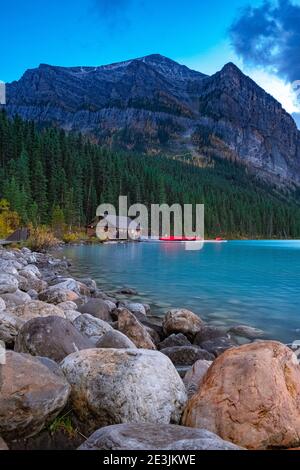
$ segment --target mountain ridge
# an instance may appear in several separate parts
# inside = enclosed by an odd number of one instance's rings
[[[42,64],[37,68],[27,70],[19,80],[7,85],[7,113],[12,116],[18,114],[24,119],[34,121],[41,125],[55,125],[69,131],[80,131],[105,146],[153,154],[162,153],[178,156],[187,155],[204,162],[213,156],[239,161],[264,178],[283,182],[300,184],[300,134],[293,119],[276,100],[231,62],[225,65],[221,70],[210,76],[198,72],[158,54],[151,55],[97,67],[64,67]]]

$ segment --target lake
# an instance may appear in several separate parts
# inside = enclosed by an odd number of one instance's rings
[[[133,243],[75,246],[65,247],[61,253],[72,261],[71,273],[79,277],[91,277],[97,281],[100,287],[112,292],[124,286],[134,287],[140,294],[130,298],[150,304],[154,313],[162,315],[171,307],[184,307],[198,314],[205,320],[215,325],[247,324],[265,330],[267,338],[277,339],[286,343],[300,339],[300,241],[231,241],[227,243],[205,244],[200,251],[186,251],[183,243]]]

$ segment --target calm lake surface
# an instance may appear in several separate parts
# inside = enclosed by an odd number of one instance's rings
[[[207,244],[199,251],[186,251],[183,243],[145,243],[109,244],[98,246],[76,246],[64,248],[62,254],[72,261],[71,273],[79,277],[91,277],[97,281],[100,288],[113,292],[119,288],[126,286],[138,289],[139,295],[131,298],[151,304],[154,314],[164,314],[169,307],[185,307],[200,315],[203,319],[215,325],[247,324],[265,330],[267,338],[277,339],[286,343],[300,338],[300,240],[298,241],[235,241],[217,244]]]

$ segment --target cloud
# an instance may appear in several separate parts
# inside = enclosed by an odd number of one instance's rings
[[[243,62],[247,65],[257,67],[261,67],[278,76],[288,82],[293,82],[300,79],[300,6],[292,3],[290,0],[280,0],[276,3],[267,1],[258,7],[248,7],[242,11],[230,29],[231,41],[238,56],[242,58]]]

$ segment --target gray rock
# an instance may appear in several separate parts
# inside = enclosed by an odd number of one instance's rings
[[[263,337],[265,333],[261,330],[260,329],[245,325],[238,325],[231,327],[228,331],[233,334],[239,336],[250,339],[255,339]]]
[[[39,278],[41,278],[41,273],[37,266],[33,264],[27,264],[20,273],[21,274],[25,272],[29,272]]]
[[[213,340],[220,337],[231,337],[229,336],[231,335],[227,334],[227,329],[223,327],[219,327],[208,325],[204,325],[201,329],[196,335],[194,339],[193,344],[196,345],[201,346],[202,343],[209,340]]]
[[[160,351],[169,357],[173,364],[178,365],[193,365],[196,361],[201,359],[208,360],[214,360],[214,355],[207,351],[196,346],[191,345],[189,346],[177,346],[165,348]]]
[[[0,312],[4,311],[6,309],[6,305],[5,302],[1,296],[0,299]],[[5,295],[4,293],[3,295]]]
[[[46,289],[48,285],[46,281],[39,278],[29,271],[20,271],[18,276],[17,277],[19,284],[19,288],[23,291],[27,292],[31,290],[34,290],[38,292],[38,293]]]
[[[19,354],[12,351],[7,351],[6,356],[6,364],[0,366],[0,374],[1,378],[0,385],[0,432],[3,438],[8,440],[12,440],[23,437],[28,437],[39,433],[49,421],[53,420],[64,407],[69,397],[70,387],[67,381],[55,375],[46,367],[34,358],[28,355]]]
[[[36,318],[29,321],[24,325],[20,331],[15,344],[15,351],[18,352],[28,353],[34,356],[41,356],[50,358],[58,363],[68,355],[78,350],[92,348],[94,345],[88,338],[83,336],[68,320],[54,316],[49,316],[45,318]]]
[[[71,397],[71,405],[81,421],[89,425],[89,432],[97,429],[102,426],[127,422],[178,423],[180,419],[187,398],[184,385],[170,360],[164,355],[157,351],[133,349],[92,349],[78,352],[70,355],[64,359],[61,365],[66,377],[72,388]]]
[[[67,301],[57,304],[58,307],[65,311],[68,310],[77,310],[78,307],[76,303],[72,301]]]
[[[143,304],[142,303],[132,302],[124,302],[124,304],[125,308],[126,308],[134,314],[138,313],[136,314],[143,315],[145,318],[146,316],[146,310]]]
[[[37,317],[45,317],[54,315],[59,317],[66,318],[63,310],[52,304],[50,304],[40,301],[32,301],[25,304],[9,309],[8,313],[21,319],[27,321]]]
[[[161,342],[158,345],[158,349],[162,349],[175,346],[191,346],[191,344],[187,337],[181,333],[177,333],[179,334],[173,334],[169,336]]]
[[[0,272],[0,295],[8,293],[14,293],[18,289],[19,285],[17,278],[11,274],[6,273],[8,274],[2,272],[1,274]]]
[[[6,312],[0,312],[0,340],[5,342],[6,346],[13,347],[17,336],[24,323],[25,322],[17,317],[15,317]]]
[[[201,360],[197,360],[193,365],[187,372],[184,377],[183,381],[186,387],[188,395],[188,398],[191,398],[196,392],[198,390],[202,380],[213,361]]]
[[[24,292],[17,290],[13,293],[2,294],[2,298],[5,302],[7,309],[18,306],[18,305],[22,305],[32,300],[29,294]]]
[[[193,337],[200,331],[203,326],[203,322],[199,316],[190,311],[186,309],[172,309],[168,311],[163,320],[162,326],[166,335],[169,335],[173,333],[183,333],[189,337]]]
[[[118,316],[118,330],[125,334],[129,338],[130,338],[137,347],[137,348],[150,349],[157,349],[152,339],[145,326],[137,320],[135,316],[130,312],[126,309],[122,309]]]
[[[91,340],[95,344],[108,332],[113,331],[113,328],[106,322],[89,314],[80,314],[73,322],[74,327]]]
[[[218,356],[228,349],[235,347],[237,347],[237,343],[232,339],[227,337],[220,337],[218,338],[206,341],[201,344],[201,347],[212,354],[217,357]]]
[[[104,301],[103,299],[93,298],[89,300],[89,301],[82,305],[78,307],[79,312],[82,313],[87,313],[95,317],[108,322],[113,320],[110,314],[110,310],[108,306]]]
[[[241,448],[229,442],[223,440],[215,434],[204,429],[198,429],[175,425],[167,424],[155,424],[131,423],[129,424],[121,424],[109,426],[99,429],[94,433],[80,446],[79,450],[240,450]]]
[[[31,289],[27,291],[27,293],[31,298],[33,300],[38,300],[38,292],[36,290],[32,289]]]
[[[78,310],[64,310],[64,314],[66,319],[73,323],[76,319],[78,317],[82,315]]]
[[[107,348],[124,349],[128,349],[128,348],[132,349],[136,348],[135,344],[125,335],[122,333],[116,330],[111,330],[106,333],[100,338],[96,344],[97,348]]]
[[[43,365],[47,367],[53,374],[58,376],[65,380],[66,380],[63,372],[58,363],[51,359],[47,357],[40,356],[36,356],[35,358],[40,361]]]
[[[128,295],[138,295],[138,294],[137,290],[136,290],[132,288],[126,287],[124,287],[118,291],[118,293]]]
[[[52,286],[50,287],[49,287],[45,290],[39,293],[39,297],[38,295],[39,300],[44,301],[49,303],[58,304],[69,301],[75,302],[73,301],[79,298],[78,294],[71,290],[66,289],[57,287],[58,286]]]
[[[0,451],[10,450],[8,448],[8,447],[3,439],[0,437]]]

